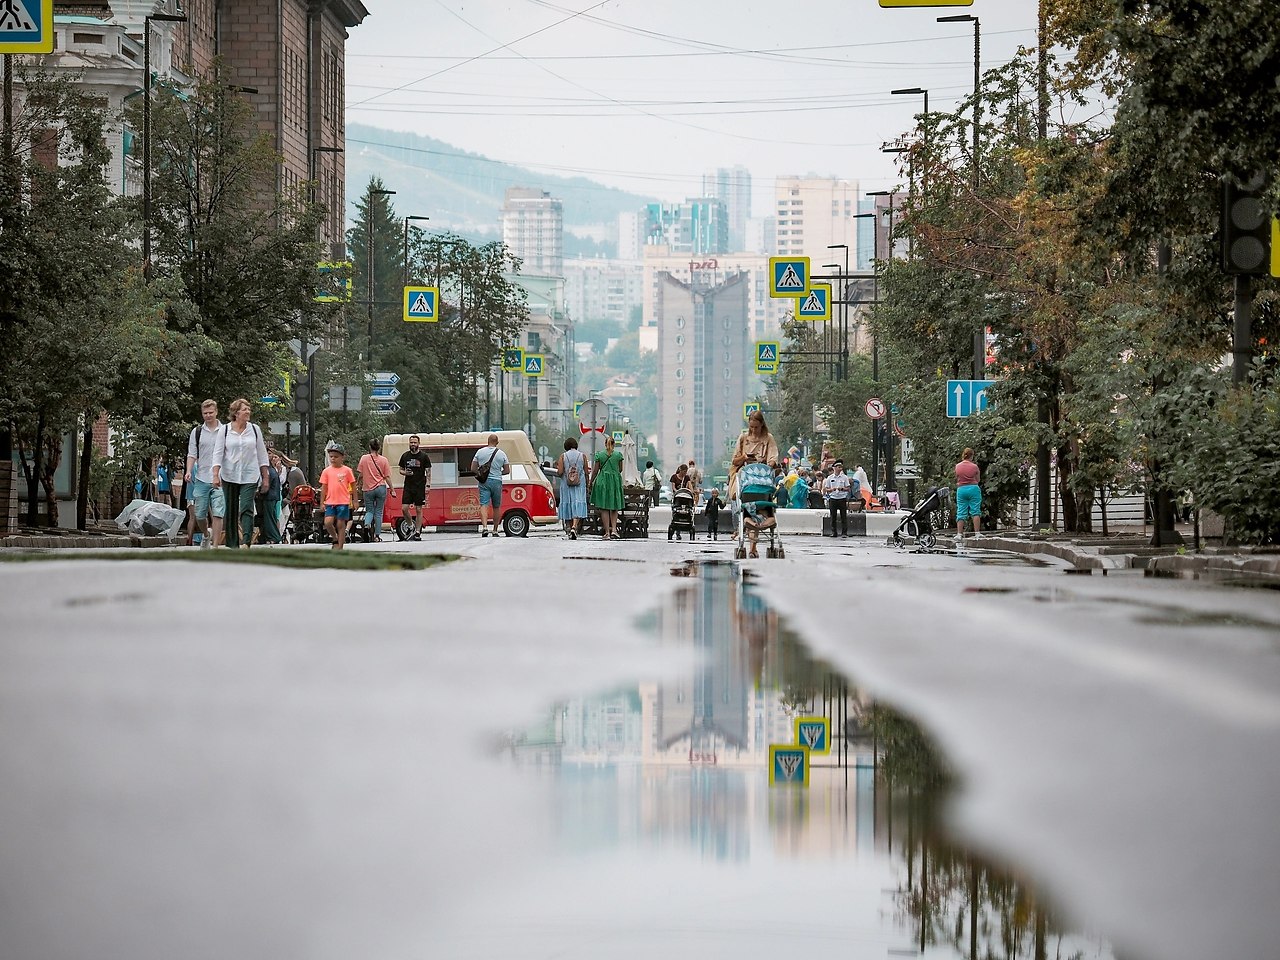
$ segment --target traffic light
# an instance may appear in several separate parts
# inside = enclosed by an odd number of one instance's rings
[[[1267,275],[1270,267],[1271,219],[1261,200],[1267,184],[1262,174],[1257,174],[1242,186],[1237,186],[1230,177],[1224,178],[1221,217],[1222,265],[1225,273],[1241,275]]]
[[[299,376],[295,379],[293,385],[293,402],[294,410],[301,415],[310,412],[310,383],[308,378]]]

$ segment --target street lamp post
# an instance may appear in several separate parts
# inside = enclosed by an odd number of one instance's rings
[[[368,362],[370,371],[374,370],[374,299],[375,291],[374,268],[374,227],[375,197],[395,195],[397,191],[373,188],[369,192],[370,198],[368,211],[367,232],[367,318]]]
[[[408,287],[409,281],[409,268],[408,249],[409,229],[410,221],[429,221],[430,218],[426,216],[410,215],[404,217],[403,236],[403,285]]]
[[[923,132],[925,169],[922,184],[923,193],[927,196],[929,152],[929,90],[918,87],[891,90],[891,95],[923,95],[923,113],[921,117],[921,124]]]
[[[848,379],[848,318],[849,248],[848,244],[827,245],[828,249],[844,250],[844,258],[841,287],[840,346],[839,378],[842,382]]]
[[[151,252],[151,77],[150,48],[151,26],[152,22],[163,22],[182,23],[187,22],[187,16],[172,14],[152,14],[144,17],[144,108],[143,129],[144,142],[143,171],[143,225],[142,248],[144,279],[149,282],[152,275]]]
[[[980,144],[979,129],[981,113],[980,26],[980,19],[976,16],[965,14],[950,16],[938,17],[936,21],[941,23],[960,22],[972,22],[974,26],[974,105],[972,160],[973,170],[973,189],[976,199],[980,186]],[[980,323],[974,337],[974,348],[973,375],[975,379],[983,379],[985,372],[985,323]]]
[[[889,219],[886,248],[886,260],[893,257],[893,191],[882,190],[867,192],[867,196],[877,197],[884,196],[889,198],[888,211]],[[873,472],[871,476],[873,491],[878,480],[880,436],[879,429],[879,421],[872,421]],[[878,384],[878,340],[873,326],[872,331],[872,384]],[[878,282],[879,268],[877,265],[875,300],[879,303]],[[881,259],[877,257],[877,264]]]

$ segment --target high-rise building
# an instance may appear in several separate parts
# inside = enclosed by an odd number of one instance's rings
[[[747,222],[751,216],[751,198],[752,184],[750,172],[744,166],[738,165],[731,168],[718,168],[705,174],[702,179],[702,195],[720,200],[725,206],[728,224],[728,229],[725,248],[722,252],[735,252],[751,249],[747,244]]]
[[[643,234],[645,246],[662,245],[675,252],[694,255],[713,255],[729,252],[727,211],[723,203],[714,197],[689,198],[678,205],[654,203],[645,206]]]
[[[708,477],[720,473],[729,445],[741,433],[748,380],[754,381],[751,365],[753,340],[748,315],[748,275],[737,272],[711,285],[696,277],[692,284],[661,272],[657,277],[658,368],[659,372],[659,449],[663,464],[673,469],[676,464],[694,458]]]
[[[561,200],[551,196],[549,192],[536,188],[514,187],[507,190],[500,216],[502,239],[514,255],[522,260],[522,273],[550,277],[563,277],[563,209]]]
[[[775,182],[776,256],[807,256],[819,263],[829,256],[828,244],[848,244],[852,251],[856,243],[855,215],[859,210],[859,191],[857,181],[823,178],[779,177]]]
[[[568,312],[575,322],[603,319],[615,320],[626,326],[642,308],[644,292],[642,263],[636,260],[628,261],[599,258],[567,258],[565,262],[565,295]]]

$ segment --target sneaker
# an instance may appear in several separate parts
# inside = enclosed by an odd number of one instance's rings
[[[577,540],[577,533],[571,529],[568,534],[570,540]]]
[[[481,534],[481,536],[486,538],[490,535],[488,529],[482,529]]]

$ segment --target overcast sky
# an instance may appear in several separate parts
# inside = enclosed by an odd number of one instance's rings
[[[920,96],[889,96],[891,88],[929,88],[931,110],[949,110],[973,88],[973,28],[971,23],[938,24],[936,16],[969,13],[981,17],[983,69],[1008,61],[1018,46],[1035,44],[1036,0],[976,0],[971,7],[883,9],[873,0],[407,0],[364,0],[371,13],[347,44],[347,107],[349,120],[436,137],[462,149],[556,174],[583,176],[674,202],[698,193],[701,174],[713,167],[743,165],[751,171],[755,188],[754,216],[769,214],[774,176],[809,173],[857,179],[864,190],[883,189],[898,182],[892,160],[878,148],[909,130],[923,103]]]

